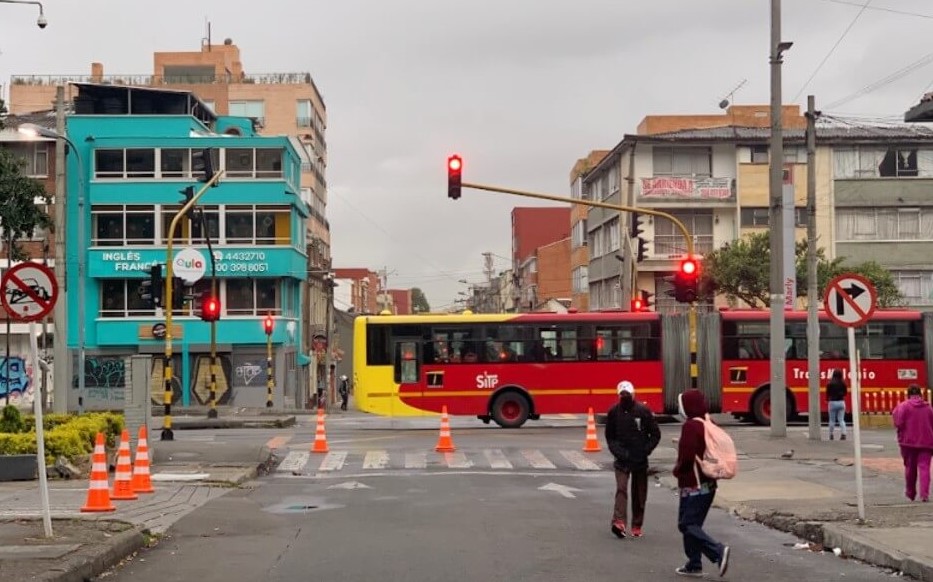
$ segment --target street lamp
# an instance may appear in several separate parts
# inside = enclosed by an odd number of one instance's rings
[[[83,165],[81,157],[77,147],[67,136],[49,128],[26,122],[17,128],[20,133],[33,138],[40,137],[65,141],[74,153],[78,166],[78,271],[77,277],[78,305],[78,412],[83,413],[85,390],[85,363],[86,359],[85,346],[85,262],[84,258],[85,222],[84,208],[85,202],[85,187]],[[53,384],[56,390],[69,384],[66,365],[70,364],[67,349],[67,332],[68,310],[63,301],[57,301],[54,317],[55,337],[54,354],[55,368]],[[56,244],[56,252],[55,265],[56,277],[60,277],[64,274],[65,252],[65,232],[56,232],[56,238],[62,242]],[[56,196],[55,203],[56,215],[60,218],[64,211],[65,201]],[[68,389],[64,389],[66,405]],[[57,222],[57,227],[63,223]]]
[[[43,6],[40,2],[33,0],[0,0],[0,3],[23,4],[30,4],[35,5],[39,7],[39,16],[37,20],[37,25],[40,29],[44,29],[47,27],[48,23],[44,15],[44,11]]]

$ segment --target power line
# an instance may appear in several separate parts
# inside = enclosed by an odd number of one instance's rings
[[[873,6],[869,8],[871,10],[916,17],[928,19],[933,19],[933,15],[919,13],[895,9],[883,7],[875,7]],[[821,0],[825,2],[858,7],[863,7],[863,5],[850,0]]]
[[[861,8],[822,60],[791,101],[796,102],[799,97],[825,64],[834,52],[851,30],[862,15],[872,2],[872,0],[867,0],[865,4],[861,6]]]
[[[879,80],[872,83],[845,97],[830,103],[825,106],[824,110],[833,109],[863,96],[896,81],[912,72],[925,66],[933,61],[933,53],[929,53],[910,64]]]

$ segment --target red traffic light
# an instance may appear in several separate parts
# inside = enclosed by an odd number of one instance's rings
[[[698,266],[696,260],[689,258],[682,261],[680,266],[680,270],[683,275],[690,277],[696,276],[698,271]]]
[[[448,167],[449,171],[453,172],[457,172],[461,171],[462,167],[462,159],[457,155],[453,155],[448,158]]]
[[[463,163],[461,158],[458,154],[450,155],[447,162],[448,176],[448,197],[455,200],[461,198],[461,175]]]
[[[265,333],[268,335],[272,335],[274,328],[274,320],[270,314],[264,320],[263,324]]]
[[[218,298],[211,296],[202,299],[200,318],[204,321],[212,322],[220,319],[221,306]]]
[[[639,312],[643,311],[645,307],[643,302],[641,298],[631,299],[631,312]]]

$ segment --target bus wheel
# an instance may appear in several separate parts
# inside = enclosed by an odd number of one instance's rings
[[[530,404],[527,398],[519,392],[513,391],[507,391],[498,395],[493,402],[491,410],[492,419],[501,427],[506,428],[519,428],[527,421],[530,415]]]
[[[770,425],[772,411],[771,406],[769,389],[765,388],[756,394],[753,400],[750,417],[752,421],[759,425]],[[795,416],[794,403],[788,396],[786,402],[786,416],[789,421]]]

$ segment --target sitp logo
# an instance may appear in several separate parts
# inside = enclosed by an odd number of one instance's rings
[[[499,381],[497,374],[489,374],[485,372],[476,376],[477,388],[482,389],[493,389],[498,385]]]

